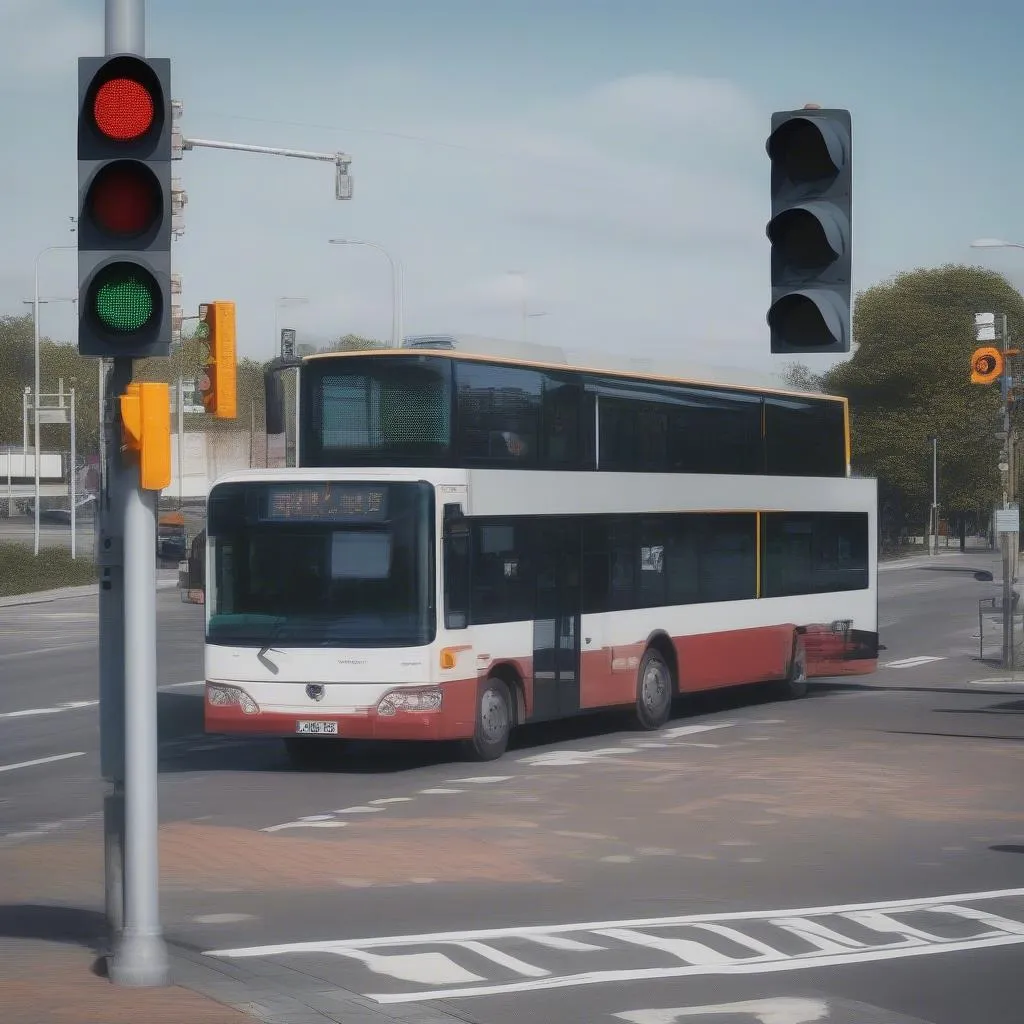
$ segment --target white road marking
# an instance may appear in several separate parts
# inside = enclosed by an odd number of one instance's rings
[[[889,668],[905,668],[914,667],[942,660],[946,660],[945,656],[916,656],[885,663],[880,667]]]
[[[1024,687],[1024,679],[1019,679],[1003,677],[993,677],[980,679],[970,680],[968,685],[977,686],[1009,686],[1018,685]]]
[[[662,730],[660,735],[668,739],[673,739],[682,736],[688,736],[735,726],[736,722],[725,722],[714,724],[699,724],[675,727]]]
[[[23,762],[4,765],[0,765],[0,772],[5,772],[30,767],[53,763],[79,757],[85,756],[85,752],[72,752],[35,759]]]
[[[276,832],[292,828],[339,828],[347,826],[348,823],[336,820],[318,821],[311,821],[297,820],[261,829],[260,831],[270,833]]]
[[[686,1008],[637,1010],[613,1015],[632,1024],[673,1024],[687,1017],[716,1014],[748,1014],[760,1024],[811,1024],[828,1019],[830,1010],[826,1001],[816,999],[785,997],[772,998],[721,1004],[710,1004]]]
[[[521,927],[299,943],[209,951],[204,955],[229,958],[292,956],[305,952],[335,955],[358,962],[395,983],[412,982],[381,992],[367,992],[366,979],[345,978],[345,985],[382,1004],[471,997],[606,983],[692,976],[744,975],[819,968],[1024,943],[1024,888],[915,899],[782,910],[719,913],[566,925]],[[613,954],[635,966],[638,947],[650,951],[650,966],[610,969]],[[922,917],[946,918],[947,928],[930,930]],[[535,962],[545,947],[555,951],[549,964]],[[527,963],[518,954],[528,943],[534,954]],[[747,922],[758,922],[757,936],[744,934]],[[960,921],[955,931],[948,930],[950,916]],[[859,929],[857,938],[846,933],[852,925]],[[791,1017],[766,1018],[787,1024]],[[977,905],[999,901],[991,910]],[[793,953],[794,938],[803,948]],[[509,980],[510,971],[521,978]]]
[[[378,813],[383,812],[385,808],[381,807],[359,805],[350,807],[339,809],[334,813],[341,814]]]
[[[250,914],[240,913],[221,913],[217,914],[211,914],[194,916],[191,920],[198,924],[216,925],[238,923],[250,920],[255,920],[255,916]]]
[[[370,805],[384,805],[409,802],[414,798],[411,797],[391,797],[387,798],[380,798],[369,801]]]
[[[437,787],[420,790],[419,793],[423,795],[438,795],[459,794],[465,792],[465,791],[461,789]]]
[[[469,777],[452,780],[453,782],[458,783],[488,784],[509,781],[513,776],[480,776],[476,777]]]
[[[34,717],[54,714],[98,706],[99,701],[95,699],[70,701],[47,707],[32,708],[6,712],[0,712],[0,720]],[[194,680],[185,682],[170,684],[158,687],[160,692],[197,687],[205,685],[205,680]]]

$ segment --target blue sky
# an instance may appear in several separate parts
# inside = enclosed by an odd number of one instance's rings
[[[309,0],[149,0],[147,53],[172,58],[173,96],[183,101],[185,136],[351,154],[356,197],[338,203],[329,164],[208,150],[193,150],[175,167],[188,193],[184,237],[174,246],[186,315],[210,298],[236,300],[241,353],[267,359],[274,344],[275,324],[297,328],[300,341],[322,342],[350,331],[386,339],[390,330],[390,280],[386,260],[372,249],[328,246],[330,236],[380,243],[404,265],[406,333],[458,331],[519,339],[524,279],[532,340],[662,359],[685,358],[765,370],[779,367],[768,353],[767,331],[769,166],[763,147],[771,112],[813,102],[851,108],[854,121],[854,261],[857,289],[909,268],[970,261],[992,267],[1024,286],[1024,252],[969,250],[971,239],[988,234],[1024,242],[1024,138],[1009,116],[1024,93],[1024,5],[998,1],[905,0],[811,3],[798,0]],[[44,246],[75,244],[68,225],[77,203],[74,124],[77,100],[76,56],[102,53],[103,0],[4,0],[0,7],[0,125],[5,143],[0,169],[0,313],[20,312],[31,295],[33,258]],[[72,297],[77,279],[73,252],[52,252],[40,263],[43,296]],[[57,302],[43,308],[43,333],[73,339],[73,306]],[[309,300],[276,311],[283,296]]]

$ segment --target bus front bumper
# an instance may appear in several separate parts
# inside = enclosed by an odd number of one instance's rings
[[[243,685],[207,681],[204,699],[204,728],[206,733],[285,737],[300,736],[370,740],[450,740],[472,738],[475,729],[478,698],[478,684],[476,678],[447,681],[441,685],[383,688],[381,697],[374,705],[362,708],[338,710],[311,708],[305,709],[261,707],[246,691]]]

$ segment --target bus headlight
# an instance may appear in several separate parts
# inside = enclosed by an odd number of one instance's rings
[[[442,705],[442,692],[439,688],[429,690],[399,690],[391,691],[382,698],[377,707],[378,714],[389,717],[394,715],[400,710],[418,712],[438,711]]]
[[[259,713],[260,709],[256,702],[241,688],[217,684],[207,684],[206,691],[207,701],[214,706],[221,707],[240,706],[245,714],[254,714]]]

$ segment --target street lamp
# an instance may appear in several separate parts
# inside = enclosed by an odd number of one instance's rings
[[[402,281],[403,275],[401,263],[393,257],[383,246],[371,241],[338,238],[329,240],[329,244],[338,245],[362,245],[375,249],[383,254],[390,264],[392,276],[392,343],[395,348],[401,347],[404,334],[403,319],[403,296]]]
[[[34,284],[33,307],[34,345],[34,442],[35,446],[34,465],[34,555],[38,557],[40,544],[40,432],[39,415],[40,401],[39,397],[40,387],[40,345],[39,312],[40,299],[39,288],[39,264],[42,257],[51,251],[68,250],[77,251],[78,246],[48,246],[37,254],[34,261]]]
[[[1024,244],[1002,240],[994,238],[980,238],[971,243],[969,247],[976,248],[1024,248]]]

